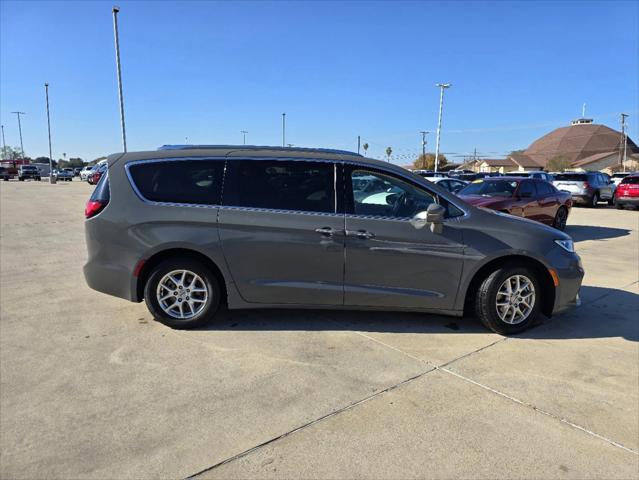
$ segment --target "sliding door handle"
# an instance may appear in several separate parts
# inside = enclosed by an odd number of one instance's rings
[[[347,230],[345,235],[355,237],[359,239],[371,239],[375,237],[375,234],[372,233],[365,230],[361,230],[355,231],[351,230]]]

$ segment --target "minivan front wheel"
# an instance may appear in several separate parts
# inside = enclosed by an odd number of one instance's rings
[[[485,326],[497,333],[506,335],[521,332],[535,323],[538,317],[541,303],[541,289],[535,272],[525,266],[507,265],[494,271],[481,283],[477,292],[477,298],[475,303],[477,316]]]
[[[195,328],[208,322],[213,318],[219,307],[221,291],[217,278],[211,271],[199,263],[187,258],[177,258],[163,261],[152,270],[146,283],[144,293],[146,305],[155,319],[172,328],[181,329]]]

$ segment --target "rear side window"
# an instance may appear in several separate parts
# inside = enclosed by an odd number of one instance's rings
[[[229,165],[228,188],[225,187],[225,204],[233,206],[324,213],[335,213],[334,164],[326,162],[260,160],[230,160]]]
[[[621,184],[639,184],[639,176],[626,176],[621,182]]]
[[[541,195],[548,195],[553,194],[557,191],[556,190],[552,185],[544,181],[541,181],[537,183],[537,190],[540,196]]]
[[[129,169],[133,182],[143,197],[150,201],[185,204],[216,205],[220,203],[224,165],[224,160],[174,160],[143,163],[131,165]]]
[[[520,186],[518,191],[518,195],[523,196],[532,197],[536,196],[535,182],[531,181],[526,180],[528,181],[523,181]]]

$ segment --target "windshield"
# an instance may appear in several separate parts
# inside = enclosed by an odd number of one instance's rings
[[[494,180],[487,181],[479,180],[468,185],[457,193],[460,195],[478,195],[488,197],[511,197],[514,193],[517,187],[518,181]]]

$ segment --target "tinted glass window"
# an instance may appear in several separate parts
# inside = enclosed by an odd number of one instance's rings
[[[475,180],[459,192],[460,195],[478,195],[490,197],[511,197],[516,189],[517,187],[517,181],[511,180]]]
[[[536,184],[539,195],[548,195],[556,193],[554,187],[550,184],[544,181],[541,181]]]
[[[229,162],[233,169],[233,187],[225,201],[229,205],[248,207],[298,211],[331,213],[335,212],[334,173],[334,164],[327,162],[288,161],[265,160],[241,160]]]
[[[184,161],[165,161],[135,164],[130,167],[131,176],[142,196],[151,201],[176,203],[214,205],[219,204],[220,200],[224,162],[217,160],[186,160]]]
[[[621,182],[621,184],[639,184],[639,176],[626,176]]]
[[[564,174],[559,174],[555,176],[555,181],[587,181],[589,177],[585,174],[567,173],[566,173]]]
[[[534,182],[530,181],[523,181],[520,186],[518,191],[518,195],[522,197],[532,197],[536,196],[536,191]]]
[[[369,215],[400,218],[412,218],[416,213],[427,210],[429,204],[436,203],[434,195],[396,178],[382,174],[361,170],[354,170],[351,175],[353,199],[353,213],[360,215]]]

